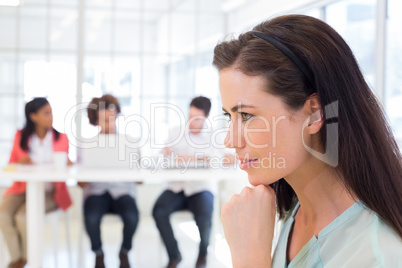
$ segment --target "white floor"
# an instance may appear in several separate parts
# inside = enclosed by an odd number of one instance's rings
[[[79,239],[80,229],[82,225],[80,220],[76,219],[70,221],[70,240],[72,244],[72,252],[70,261],[67,247],[66,232],[64,226],[64,221],[60,221],[57,261],[57,265],[55,262],[53,241],[51,227],[49,223],[45,226],[44,255],[43,268],[76,268],[80,267],[78,257],[79,242],[83,241],[82,249],[84,249],[85,263],[82,267],[94,267],[94,256],[90,249],[89,241],[85,233],[83,238]],[[141,219],[133,241],[133,249],[130,253],[130,260],[132,267],[145,268],[161,268],[166,266],[167,262],[167,256],[166,251],[161,241],[153,220],[150,216],[146,216]],[[182,254],[183,260],[178,267],[181,268],[194,267],[198,252],[198,245],[199,237],[197,228],[195,224],[188,215],[180,215],[173,216],[172,220],[176,237]],[[119,268],[118,252],[120,248],[122,235],[122,224],[119,220],[102,222],[102,238],[104,246],[105,258],[105,263],[107,268]],[[223,237],[222,229],[220,225],[215,224],[211,238],[211,244],[209,248],[208,263],[208,267],[215,268],[222,268],[231,267],[229,252],[227,245]],[[0,267],[6,267],[4,261],[0,260]],[[1,255],[8,259],[7,252]]]
[[[80,240],[80,231],[82,227],[82,190],[78,187],[69,187],[73,202],[73,206],[69,209],[70,227],[70,240],[72,245],[71,262],[68,256],[66,233],[64,226],[64,221],[61,217],[59,225],[46,220],[44,241],[38,241],[38,246],[43,246],[44,253],[43,268],[94,268],[94,256],[90,249],[89,241],[84,230]],[[140,212],[140,222],[133,240],[133,249],[130,253],[130,260],[132,267],[141,268],[161,268],[166,266],[168,260],[165,248],[161,241],[153,219],[150,215],[154,202],[165,187],[162,185],[138,185],[137,190],[137,202]],[[183,259],[178,268],[188,268],[195,267],[195,262],[198,255],[198,230],[189,213],[178,213],[173,215],[172,221]],[[215,211],[213,221],[213,229],[210,242],[207,267],[212,268],[224,268],[231,267],[230,255],[219,218],[219,211]],[[102,222],[102,239],[104,247],[106,268],[119,268],[118,255],[122,239],[122,224],[120,220]],[[244,186],[243,182],[229,182],[221,185],[219,199],[216,199],[215,208],[218,208],[231,197],[233,193],[239,193]],[[9,258],[3,242],[0,237],[0,268],[5,268]],[[57,265],[53,254],[55,249],[51,230],[54,225],[59,226],[58,235],[59,240],[57,252]],[[84,265],[79,265],[79,241],[85,241],[81,247],[85,258]],[[6,187],[2,186],[0,190],[0,199]]]

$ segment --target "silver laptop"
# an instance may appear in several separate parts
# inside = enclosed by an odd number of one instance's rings
[[[151,158],[150,161],[144,161],[144,166],[143,164],[142,168],[151,169],[157,169],[155,168],[164,169],[201,169],[210,168],[210,163],[202,160],[194,161],[179,162],[172,159],[171,158],[160,155]]]
[[[81,140],[80,148],[78,148],[80,163],[83,167],[94,168],[116,168],[135,169],[139,167],[140,157],[140,152],[132,138],[128,138],[124,135],[106,134],[101,134],[93,138]]]

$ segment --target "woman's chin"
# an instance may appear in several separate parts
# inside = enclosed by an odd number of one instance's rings
[[[273,178],[272,175],[270,177],[269,175],[257,172],[248,172],[248,179],[250,184],[254,186],[263,185],[268,185],[273,183],[279,179],[277,179]]]
[[[264,180],[263,176],[259,176],[255,174],[250,174],[249,172],[248,179],[249,183],[254,186],[259,186],[257,185],[265,184],[264,181]]]

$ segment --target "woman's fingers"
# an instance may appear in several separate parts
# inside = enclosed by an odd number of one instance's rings
[[[272,188],[261,185],[254,188],[246,187],[238,194],[232,196],[231,200],[222,206],[221,216],[226,238],[230,248],[234,267],[240,267],[248,263],[249,267],[258,267],[260,266],[269,267],[270,263],[271,244],[273,238],[275,217],[276,213],[275,206],[275,194]]]
[[[33,164],[33,163],[30,157],[28,156],[25,157],[18,161],[19,164],[28,165]]]

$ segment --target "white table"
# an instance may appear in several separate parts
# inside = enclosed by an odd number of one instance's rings
[[[44,212],[44,182],[51,181],[64,181],[68,179],[75,179],[78,181],[109,181],[113,180],[118,181],[131,181],[136,182],[141,181],[145,183],[155,183],[167,181],[191,181],[208,180],[215,181],[239,179],[247,180],[247,173],[235,167],[227,167],[219,169],[189,169],[185,170],[179,169],[164,169],[152,170],[142,169],[138,170],[112,169],[104,169],[100,168],[94,169],[85,168],[78,166],[69,167],[63,170],[56,170],[50,166],[19,166],[13,171],[0,170],[0,180],[4,179],[27,182],[27,199],[26,203],[27,207],[27,244],[29,268],[40,268],[42,265],[42,257],[41,246]]]

